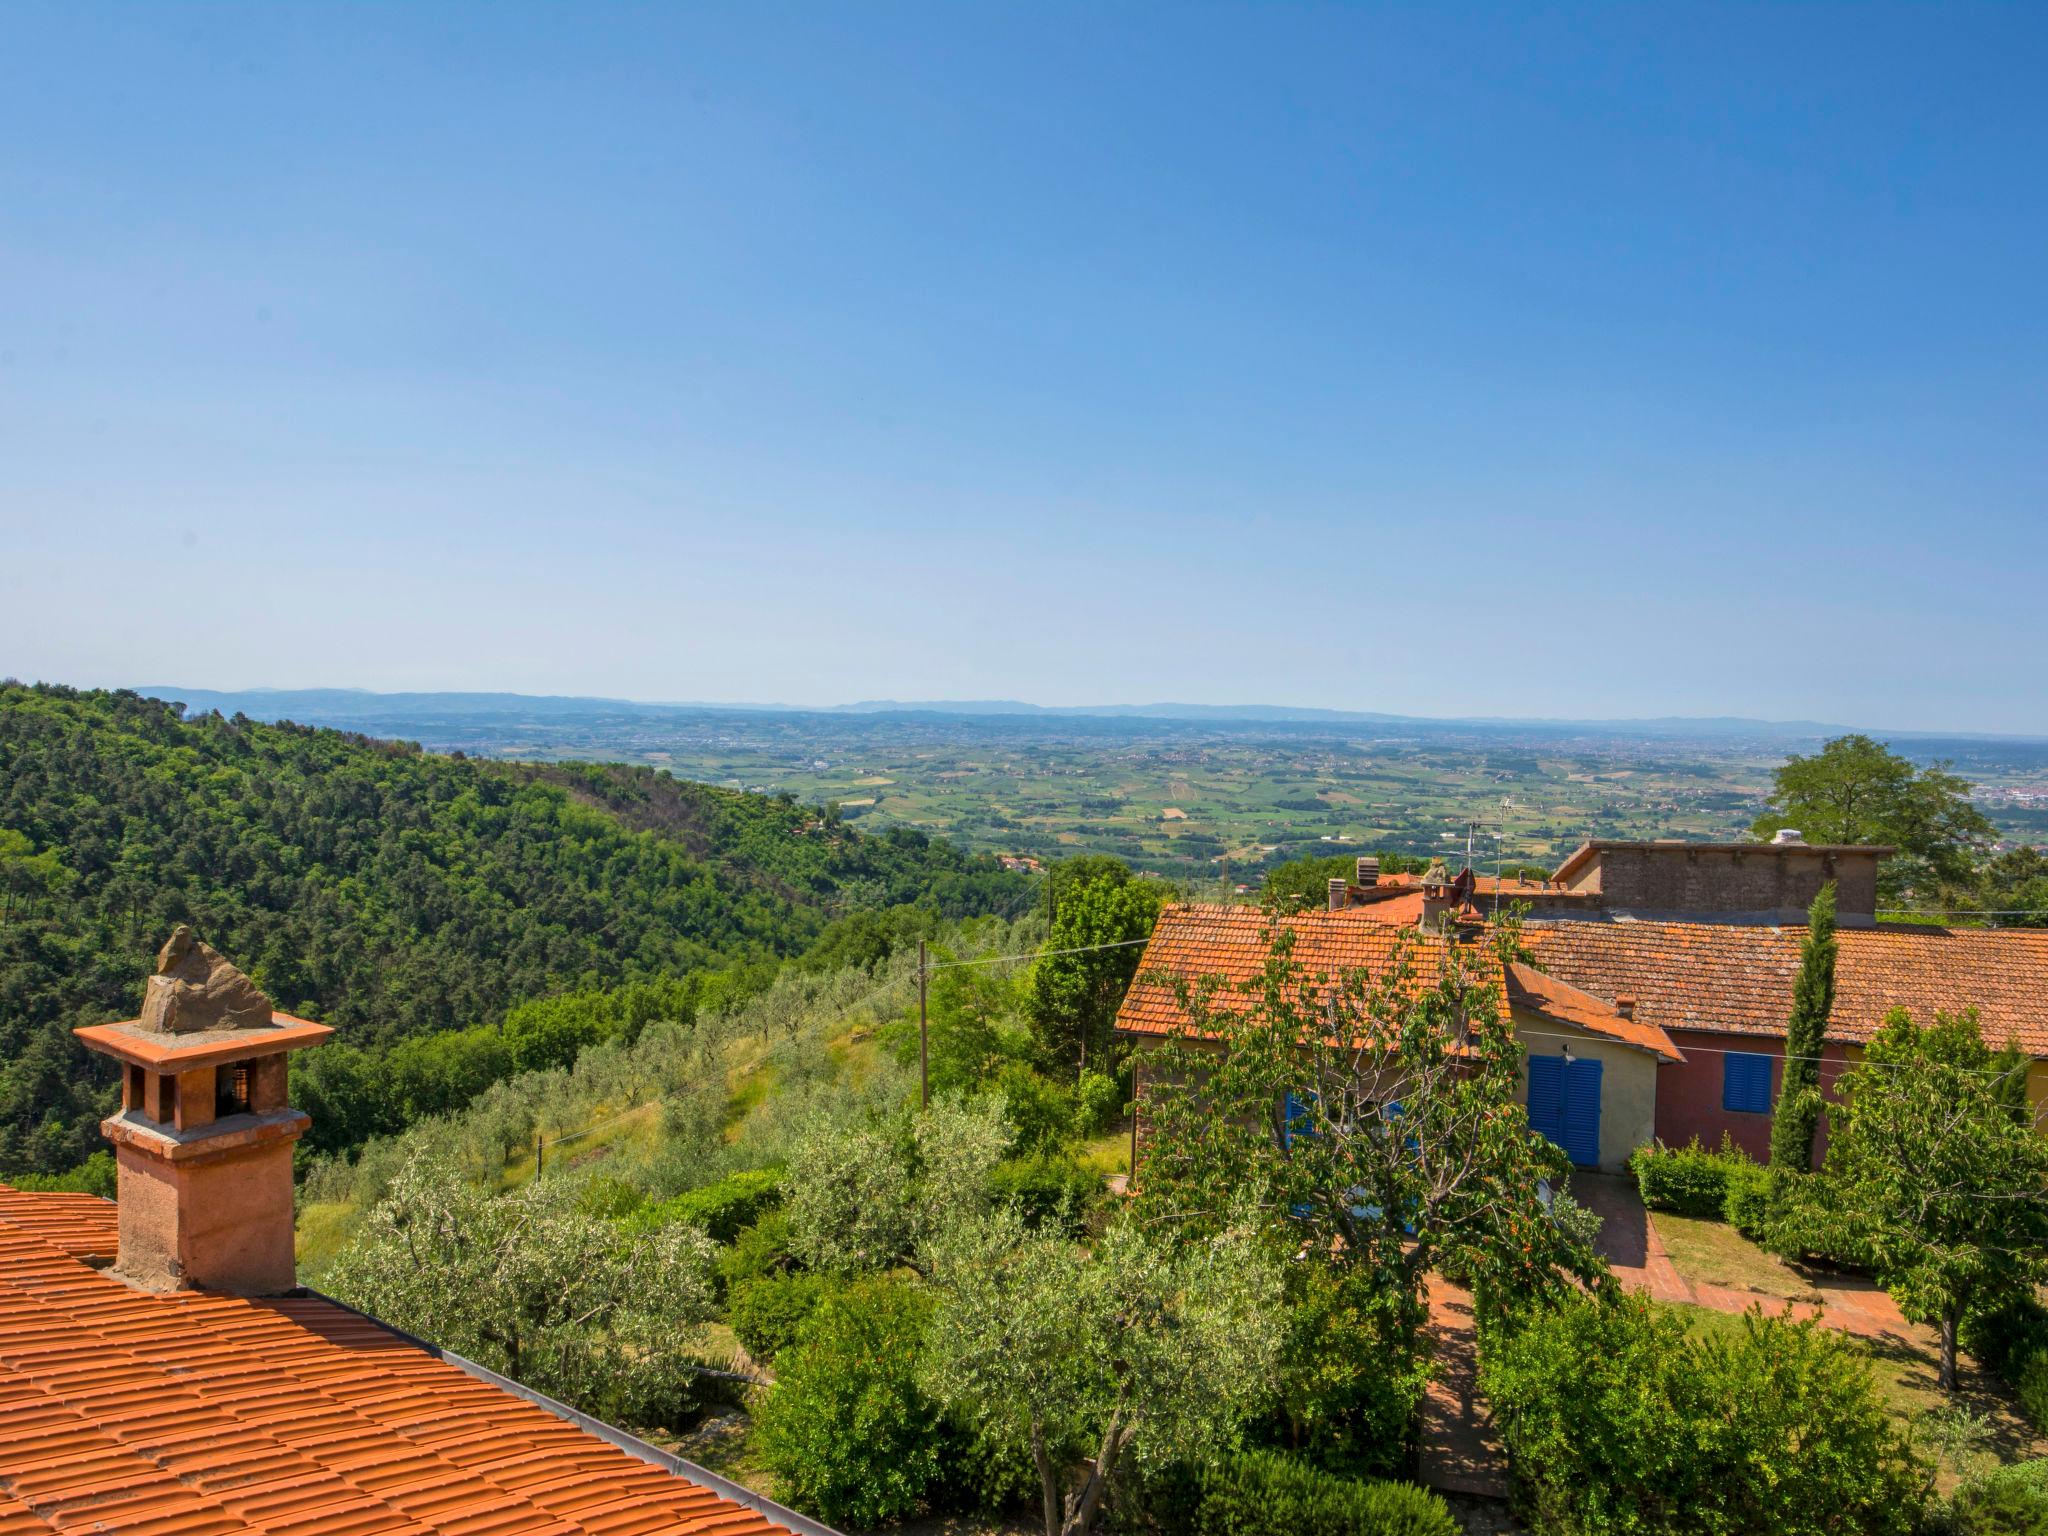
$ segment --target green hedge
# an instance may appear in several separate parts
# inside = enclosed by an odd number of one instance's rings
[[[1459,1536],[1460,1527],[1438,1495],[1405,1483],[1356,1481],[1334,1475],[1280,1452],[1248,1450],[1208,1469],[1202,1477],[1200,1498],[1192,1528],[1206,1536]]]
[[[1688,1146],[1673,1149],[1656,1142],[1639,1147],[1630,1159],[1644,1203],[1651,1209],[1707,1219],[1723,1219],[1731,1176],[1745,1177],[1745,1171],[1759,1166],[1724,1137],[1722,1148],[1715,1152],[1702,1147],[1696,1137]]]
[[[2004,1466],[1959,1488],[1950,1507],[1949,1536],[2048,1536],[2048,1460],[2037,1459]]]
[[[740,1172],[711,1185],[695,1189],[633,1212],[621,1223],[630,1231],[647,1231],[682,1222],[700,1227],[716,1242],[729,1243],[768,1211],[779,1206],[782,1198],[782,1170],[771,1168]]]
[[[1960,1343],[1967,1352],[2009,1385],[2024,1416],[2037,1432],[2048,1432],[2048,1311],[2032,1294],[2019,1294],[1994,1310],[1965,1317]]]
[[[1725,1192],[1722,1211],[1723,1217],[1745,1237],[1756,1242],[1762,1242],[1772,1221],[1773,1197],[1773,1176],[1769,1167],[1744,1160],[1730,1162],[1725,1171]]]
[[[1667,1532],[1679,1536],[1762,1531],[1798,1536],[1909,1536],[1927,1500],[1928,1470],[1887,1413],[1863,1357],[1814,1322],[1792,1323],[1753,1311],[1738,1320],[1711,1319],[1695,1334],[1684,1314],[1632,1294],[1609,1300],[1578,1298],[1489,1334],[1481,1359],[1481,1384],[1510,1457],[1517,1499],[1532,1529],[1554,1536],[1601,1536],[1621,1532]]]

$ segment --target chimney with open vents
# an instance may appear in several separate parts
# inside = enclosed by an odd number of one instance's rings
[[[245,976],[181,927],[159,957],[140,1019],[77,1029],[81,1043],[122,1063],[122,1109],[101,1124],[114,1146],[118,1173],[119,1251],[114,1273],[143,1290],[207,1289],[245,1295],[278,1295],[295,1287],[292,1148],[310,1124],[309,1116],[287,1105],[287,1053],[329,1039],[330,1027],[272,1012],[267,998]]]
[[[1328,911],[1340,911],[1348,905],[1348,894],[1347,883],[1342,877],[1331,877],[1328,882]]]
[[[1378,884],[1379,872],[1379,859],[1375,856],[1359,856],[1356,861],[1356,882],[1360,887],[1371,888]]]

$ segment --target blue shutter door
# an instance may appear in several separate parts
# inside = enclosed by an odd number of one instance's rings
[[[1729,1112],[1768,1113],[1772,1106],[1773,1057],[1765,1054],[1731,1052],[1724,1057],[1724,1081],[1723,1108]]]
[[[1599,1060],[1574,1059],[1568,1065],[1565,1087],[1564,1135],[1561,1143],[1574,1165],[1594,1168],[1599,1164],[1602,1064]]]
[[[1528,1117],[1532,1129],[1559,1145],[1564,1144],[1564,1115],[1565,1081],[1564,1061],[1561,1057],[1531,1055],[1528,1060]]]

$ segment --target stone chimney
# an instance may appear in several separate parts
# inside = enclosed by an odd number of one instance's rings
[[[1370,889],[1378,884],[1379,872],[1379,860],[1376,856],[1359,856],[1356,861],[1356,883],[1360,886]]]
[[[1327,898],[1328,910],[1333,912],[1343,910],[1348,904],[1348,894],[1347,883],[1342,877],[1331,877],[1328,882]]]
[[[181,925],[161,952],[138,1020],[76,1029],[82,1044],[122,1062],[123,1087],[121,1111],[101,1123],[117,1161],[119,1251],[114,1273],[144,1290],[206,1289],[246,1295],[276,1295],[295,1288],[292,1147],[311,1122],[287,1103],[287,1052],[322,1042],[334,1033],[327,1026],[273,1013],[269,1000],[249,979]]]
[[[1615,1011],[1624,1019],[1633,1019],[1637,1000],[1633,994],[1621,994],[1614,999]]]
[[[1423,910],[1421,925],[1424,931],[1441,931],[1447,927],[1456,904],[1452,897],[1453,881],[1443,860],[1437,859],[1432,861],[1422,876]]]

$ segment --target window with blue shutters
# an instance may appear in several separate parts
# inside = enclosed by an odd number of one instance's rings
[[[1751,1113],[1770,1113],[1772,1106],[1773,1056],[1759,1053],[1731,1052],[1724,1056],[1723,1108],[1729,1111]]]
[[[1317,1134],[1314,1127],[1314,1112],[1319,1102],[1318,1094],[1305,1090],[1299,1092],[1289,1089],[1285,1095],[1282,1141],[1283,1148],[1291,1148],[1296,1139],[1311,1139]]]

